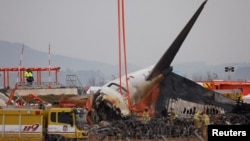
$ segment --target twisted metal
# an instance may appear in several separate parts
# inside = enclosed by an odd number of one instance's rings
[[[200,130],[196,135],[194,131],[193,120],[192,118],[181,118],[175,120],[173,124],[170,124],[170,118],[153,118],[149,121],[142,121],[135,118],[131,118],[127,120],[119,120],[111,122],[106,122],[106,125],[97,125],[93,126],[90,130],[90,134],[95,136],[101,141],[105,139],[106,137],[111,136],[115,137],[118,140],[130,140],[128,139],[139,140],[152,139],[156,140],[161,139],[165,140],[170,137],[179,139],[186,138],[184,139],[192,138],[196,138],[200,140],[201,134]],[[230,113],[223,115],[219,115],[211,117],[211,124],[218,125],[250,125],[250,119],[243,115]]]

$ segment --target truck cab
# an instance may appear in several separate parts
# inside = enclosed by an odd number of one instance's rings
[[[0,141],[18,140],[41,141],[59,141],[57,140],[64,141],[78,141],[87,140],[89,137],[88,133],[89,129],[89,126],[86,119],[87,112],[84,108],[64,107],[52,107],[47,109],[43,109],[27,107],[9,107],[0,109]]]
[[[57,140],[59,139],[63,141],[64,140],[78,140],[82,139],[83,140],[88,138],[88,124],[86,118],[87,111],[82,108],[63,108],[60,107],[56,108],[52,108],[45,110],[44,124],[45,130],[45,139],[50,140]]]

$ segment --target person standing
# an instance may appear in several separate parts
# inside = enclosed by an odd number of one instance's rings
[[[25,76],[26,80],[30,86],[31,84],[32,86],[32,84],[34,80],[33,75],[33,71],[32,73],[31,69],[27,69],[25,72]]]
[[[201,127],[201,121],[202,123],[201,119],[202,121],[201,116],[203,112],[204,111],[200,112],[202,111],[197,111],[194,115],[193,119],[194,123],[195,132],[197,133]]]
[[[148,107],[145,107],[145,108],[142,114],[143,120],[144,121],[149,121],[150,119],[149,110],[148,112]]]
[[[170,108],[170,112],[169,110],[168,115],[170,118],[170,124],[173,125],[174,125],[174,121],[178,118],[178,116],[175,112],[173,108]]]
[[[207,131],[208,133],[208,126],[210,123],[210,118],[208,114],[204,111],[204,112],[202,116],[202,135],[204,139],[204,140],[208,140]]]

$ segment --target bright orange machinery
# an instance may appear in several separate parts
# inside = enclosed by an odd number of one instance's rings
[[[204,87],[212,90],[225,90],[236,89],[240,89],[242,90],[242,94],[245,95],[246,95],[250,94],[250,81],[243,81],[227,80],[213,80],[209,81],[195,81],[200,84]]]

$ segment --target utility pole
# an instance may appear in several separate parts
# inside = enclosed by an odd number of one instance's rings
[[[228,67],[225,67],[225,72],[228,72],[228,80],[231,80],[231,72],[234,72],[234,67],[230,66],[226,66]]]

